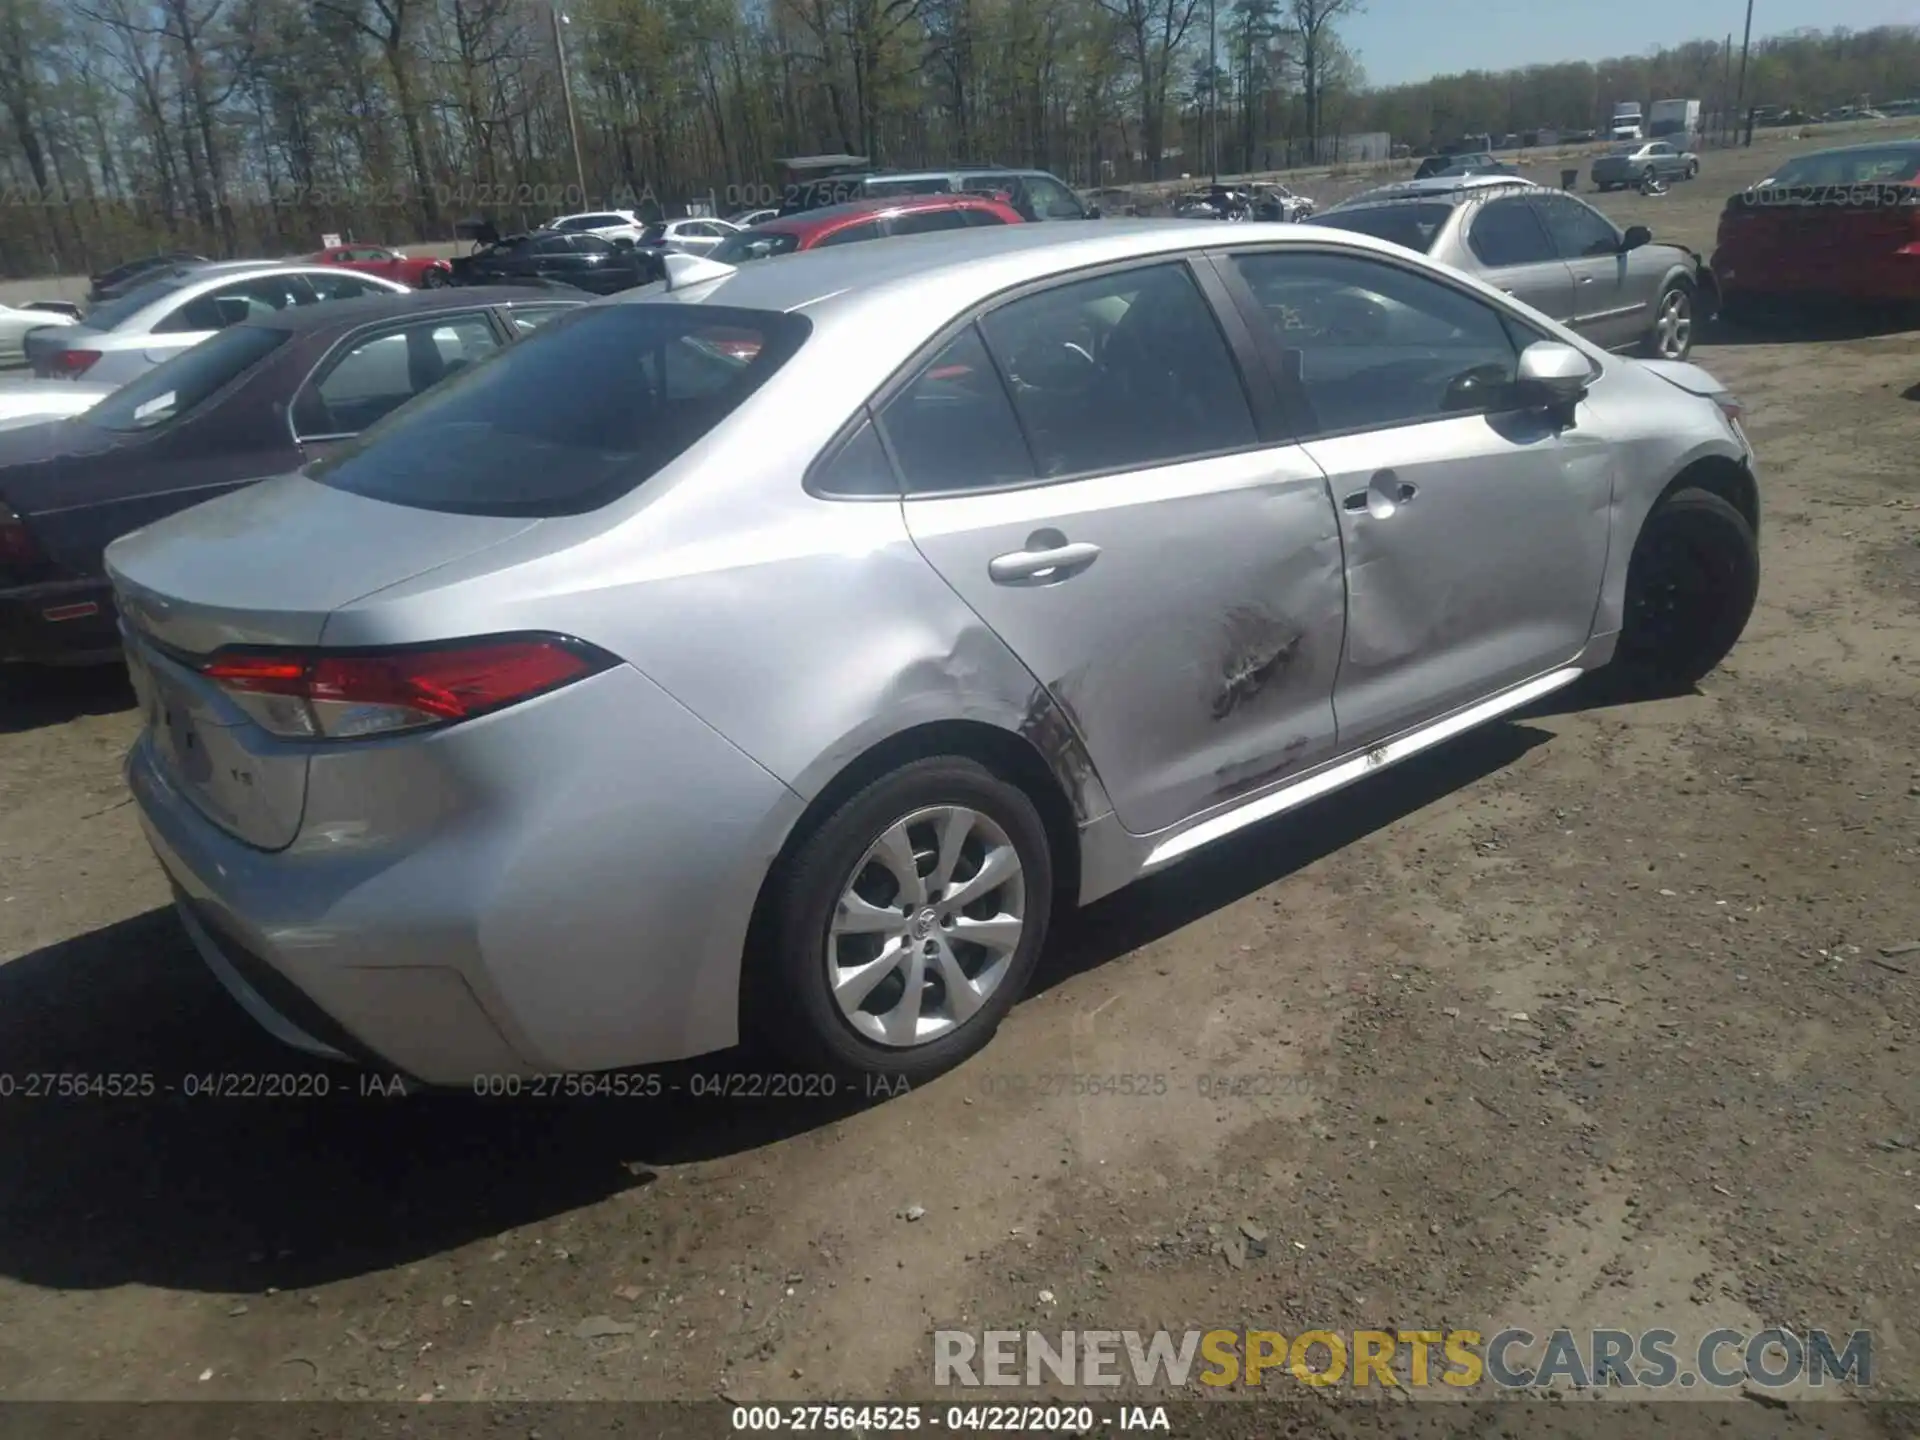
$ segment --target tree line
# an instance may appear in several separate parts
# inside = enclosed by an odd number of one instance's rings
[[[478,212],[511,229],[563,211],[615,206],[672,215],[697,196],[726,213],[777,197],[779,157],[844,150],[890,166],[969,161],[1041,166],[1087,188],[1172,176],[1280,168],[1326,149],[1327,137],[1380,130],[1416,146],[1456,134],[1595,126],[1612,100],[1720,96],[1732,77],[1728,44],[1708,38],[1645,56],[1453,75],[1373,90],[1341,31],[1363,0],[557,0],[385,0],[0,0],[0,269],[12,276],[83,271],[164,247],[222,256],[310,251],[324,232],[389,243],[451,238],[455,221]],[[1790,34],[1756,42],[1745,91],[1750,102],[1824,106],[1920,90],[1920,27]]]

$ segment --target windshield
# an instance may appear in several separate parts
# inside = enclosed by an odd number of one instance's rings
[[[734,264],[792,253],[799,248],[799,235],[783,230],[755,230],[742,231],[727,237],[709,253],[709,258],[722,263]]]
[[[103,429],[126,432],[150,429],[187,414],[264,359],[289,338],[287,330],[240,324],[222,331],[153,368],[114,391],[87,412],[88,422]]]
[[[1920,145],[1904,145],[1806,155],[1790,160],[1765,183],[1774,186],[1845,185],[1906,182],[1920,178]]]
[[[183,287],[189,277],[168,276],[141,284],[119,296],[105,301],[90,308],[83,319],[83,324],[92,329],[103,331],[114,329],[132,316],[170,293]]]
[[[1451,213],[1451,206],[1439,203],[1381,205],[1350,210],[1338,209],[1310,219],[1307,223],[1322,225],[1368,235],[1423,253],[1427,252]]]
[[[803,345],[812,325],[799,315],[714,306],[640,303],[581,307],[420,395],[308,469],[308,477],[335,488],[395,504],[463,514],[535,517],[582,513],[612,501],[649,479],[720,424]]]

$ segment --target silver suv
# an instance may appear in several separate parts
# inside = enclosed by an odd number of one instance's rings
[[[1622,229],[1579,197],[1509,176],[1439,177],[1390,185],[1362,193],[1313,218],[1309,222],[1387,239],[1474,275],[1609,350],[1635,350],[1652,359],[1685,360],[1690,352],[1697,318],[1714,310],[1716,289],[1701,256],[1680,246],[1655,243],[1644,225]]]

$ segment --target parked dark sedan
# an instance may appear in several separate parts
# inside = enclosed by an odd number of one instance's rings
[[[661,279],[664,273],[659,256],[586,232],[536,231],[496,238],[471,255],[452,260],[452,278],[456,285],[518,283],[530,280],[559,281],[596,294],[608,294]]]
[[[228,328],[121,387],[81,415],[0,433],[0,659],[82,664],[116,657],[117,625],[100,562],[104,547],[116,537],[235,488],[288,471],[344,442],[440,381],[586,300],[542,288],[501,288],[479,292],[442,289],[290,309]]]
[[[192,264],[208,264],[208,257],[187,251],[168,251],[131,260],[90,277],[89,304],[97,304],[113,298],[146,281],[162,270]]]

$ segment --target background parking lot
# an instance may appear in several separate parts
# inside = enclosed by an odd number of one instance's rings
[[[539,1101],[365,1094],[351,1071],[316,1071],[261,1036],[202,970],[173,919],[118,773],[137,724],[123,681],[110,673],[0,676],[0,1066],[15,1088],[0,1100],[0,1398],[924,1397],[935,1326],[1469,1326],[1874,1329],[1877,1390],[1920,1386],[1920,1186],[1920,753],[1920,335],[1708,332],[1694,356],[1745,400],[1763,481],[1762,600],[1743,642],[1697,694],[1625,707],[1580,691],[1211,851],[1061,924],[1034,992],[981,1057],[911,1095],[716,1096],[739,1056],[665,1071],[659,1093]],[[1724,197],[1778,162],[1777,143],[1706,155],[1704,176],[1661,197],[1606,195],[1603,209],[1706,252]],[[29,1075],[153,1076],[150,1098],[28,1098]],[[304,1098],[220,1094],[220,1076],[311,1074]],[[1824,1417],[1840,1433],[1872,1423],[1864,1411]]]

